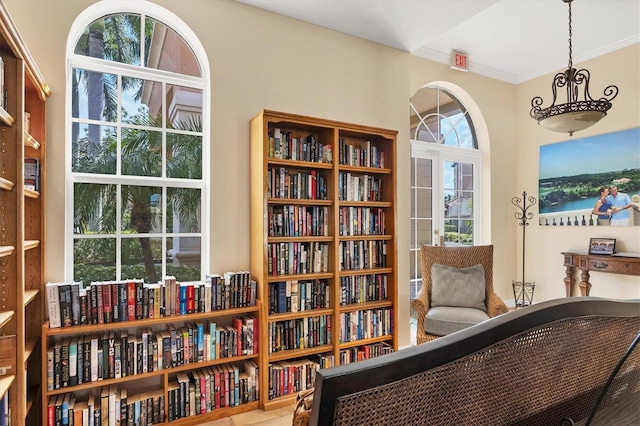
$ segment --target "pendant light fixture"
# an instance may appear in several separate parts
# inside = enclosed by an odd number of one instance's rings
[[[585,68],[577,70],[573,68],[572,55],[572,13],[571,4],[573,0],[561,0],[569,5],[569,58],[568,67],[565,71],[555,75],[552,85],[553,101],[551,105],[545,108],[540,108],[544,100],[538,96],[533,98],[531,102],[532,108],[530,112],[531,117],[537,120],[540,125],[549,130],[568,134],[572,136],[574,132],[588,128],[604,117],[612,106],[611,102],[618,94],[618,87],[614,85],[607,86],[604,91],[604,96],[598,99],[593,99],[589,92],[589,86],[590,72]],[[555,103],[562,100],[558,98],[558,92],[566,90],[566,103]]]

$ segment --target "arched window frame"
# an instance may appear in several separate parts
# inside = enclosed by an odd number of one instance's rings
[[[72,25],[67,40],[66,55],[65,150],[65,261],[64,274],[66,282],[74,279],[74,186],[76,182],[102,183],[99,178],[84,176],[80,181],[72,171],[72,102],[71,87],[72,69],[76,67],[108,73],[113,72],[133,77],[148,78],[161,74],[164,80],[176,84],[184,84],[202,91],[202,133],[202,177],[198,183],[193,180],[185,180],[184,188],[195,188],[201,190],[200,231],[197,235],[200,239],[200,280],[204,280],[209,267],[210,215],[209,211],[210,199],[210,76],[209,61],[203,46],[193,31],[177,16],[167,9],[146,0],[115,0],[97,2],[80,13]],[[162,23],[177,33],[191,49],[200,67],[200,77],[182,75],[178,78],[174,78],[165,71],[96,59],[74,53],[77,41],[87,27],[96,20],[112,14],[134,14],[154,19]],[[120,184],[133,184],[140,183],[140,179],[135,175],[127,179],[120,179]],[[163,257],[162,275],[166,272],[166,253]],[[120,257],[117,257],[117,274],[120,274]],[[166,238],[164,230],[161,235]],[[125,279],[135,277],[119,277]]]

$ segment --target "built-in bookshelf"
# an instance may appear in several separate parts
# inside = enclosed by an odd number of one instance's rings
[[[10,409],[11,424],[40,424],[41,392],[40,386],[41,366],[37,348],[43,316],[43,296],[45,237],[44,209],[46,184],[43,172],[46,148],[45,105],[50,91],[19,34],[4,5],[0,1],[0,335],[0,398]],[[28,180],[25,184],[25,164],[28,164]],[[4,416],[10,413],[0,407]]]
[[[256,284],[248,271],[208,275],[205,283],[180,283],[170,276],[161,283],[147,284],[137,280],[92,283],[88,288],[82,288],[80,283],[48,283],[46,287],[49,321],[42,326],[43,402],[41,424],[65,424],[63,419],[72,417],[79,422],[91,418],[99,424],[153,424],[194,425],[258,408],[259,404],[259,316]]]
[[[397,349],[396,320],[397,316],[396,227],[396,131],[272,111],[262,111],[251,122],[251,269],[258,286],[258,298],[262,301],[260,341],[261,360],[260,369],[261,407],[270,409],[292,404],[297,392],[313,386],[317,370],[381,355]]]

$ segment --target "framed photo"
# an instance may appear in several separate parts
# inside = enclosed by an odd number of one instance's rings
[[[590,238],[589,253],[590,254],[607,255],[611,255],[615,253],[615,249],[616,239],[608,238]]]

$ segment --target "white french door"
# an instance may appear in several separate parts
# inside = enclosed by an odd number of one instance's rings
[[[411,202],[410,297],[414,298],[421,285],[421,275],[419,257],[420,245],[481,245],[481,199],[479,192],[481,187],[480,156],[478,151],[418,141],[411,141]]]

